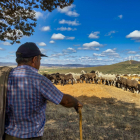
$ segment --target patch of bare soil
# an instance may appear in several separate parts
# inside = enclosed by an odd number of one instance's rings
[[[64,93],[72,95],[84,104],[82,111],[82,116],[83,136],[83,140],[140,140],[140,95],[126,91],[123,91],[122,89],[115,87],[105,85],[95,84],[78,83],[73,85],[69,84],[64,86],[56,85],[56,87]],[[46,122],[43,140],[80,140],[79,131],[79,114],[77,114],[73,108],[66,108],[60,105],[56,105],[48,101],[46,113]]]

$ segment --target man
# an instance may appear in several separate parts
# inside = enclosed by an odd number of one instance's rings
[[[74,107],[77,112],[78,112],[78,108],[84,106],[78,100],[71,96],[67,94],[65,94],[60,91],[45,77],[39,74],[38,73],[38,69],[39,70],[41,57],[47,57],[46,55],[42,54],[36,44],[31,42],[27,42],[27,43],[21,45],[18,49],[16,53],[16,61],[19,65],[11,71],[8,78],[8,83],[6,109],[5,132],[5,140],[29,140],[27,139],[41,140],[44,130],[45,120],[46,116],[45,115],[47,100],[48,100],[56,104],[56,105],[59,104],[65,107]]]

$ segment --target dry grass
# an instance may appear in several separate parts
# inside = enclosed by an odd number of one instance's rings
[[[134,94],[129,92],[125,92],[121,89],[114,87],[110,87],[105,85],[87,84],[75,84],[73,85],[67,85],[65,86],[57,85],[58,89],[65,93],[70,94],[82,102],[84,106],[82,110],[83,140],[139,140],[140,138],[140,100],[140,95]],[[55,105],[49,101],[47,105],[46,116],[46,122],[43,140],[80,140],[79,131],[79,114],[77,114],[73,108],[66,108],[60,105]]]

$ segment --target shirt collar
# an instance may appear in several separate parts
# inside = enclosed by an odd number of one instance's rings
[[[14,69],[29,69],[37,73],[38,73],[38,70],[35,68],[28,65],[20,65],[22,66],[18,66]]]

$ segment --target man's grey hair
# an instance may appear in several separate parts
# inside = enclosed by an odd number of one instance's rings
[[[18,64],[28,64],[31,60],[32,62],[33,57],[28,58],[18,57],[17,56],[16,61]]]
[[[32,59],[36,56],[28,58],[18,57],[16,58],[16,62],[19,64],[28,64],[31,60],[32,62]],[[38,54],[37,58],[39,59],[40,54],[39,56]]]

